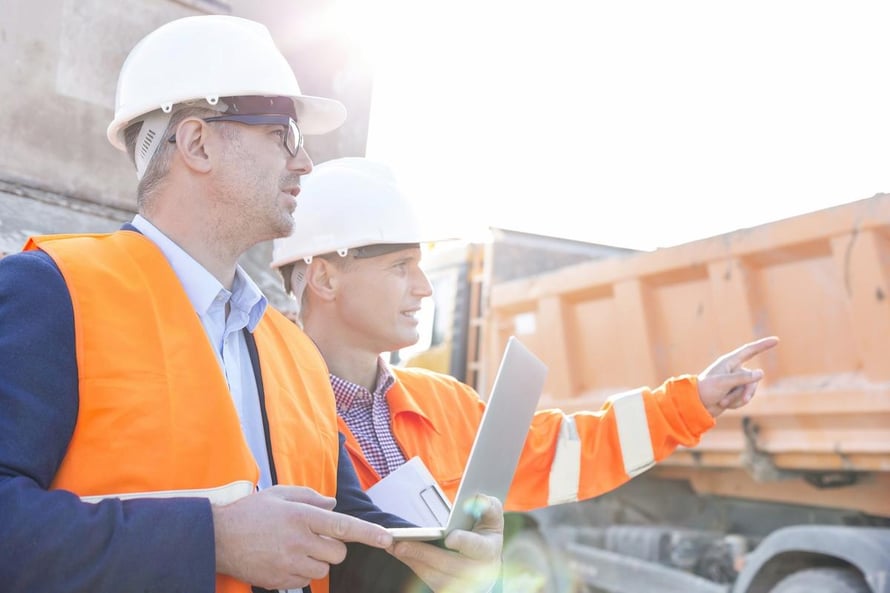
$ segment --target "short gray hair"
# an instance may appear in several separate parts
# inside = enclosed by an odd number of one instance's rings
[[[150,205],[152,197],[157,193],[169,171],[172,156],[175,149],[173,143],[166,141],[174,132],[177,126],[184,120],[191,117],[205,118],[218,115],[219,111],[204,107],[187,106],[175,111],[171,116],[156,152],[146,167],[145,173],[140,180],[137,189],[137,208],[139,212],[143,212]],[[142,124],[142,120],[129,126],[125,131],[125,142],[128,154],[131,160],[135,165],[135,157],[136,143]]]

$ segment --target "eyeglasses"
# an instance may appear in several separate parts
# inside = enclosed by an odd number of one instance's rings
[[[281,125],[284,129],[282,140],[282,145],[291,157],[295,157],[303,144],[303,136],[295,120],[288,115],[274,114],[240,115],[232,114],[203,118],[203,121],[210,123],[224,121],[240,123],[247,125]],[[167,140],[172,143],[176,142],[175,133]]]

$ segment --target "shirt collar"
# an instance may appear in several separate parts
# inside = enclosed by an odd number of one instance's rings
[[[382,359],[378,358],[377,374],[374,391],[370,394],[370,398],[363,398],[362,395],[369,392],[363,387],[331,373],[330,378],[335,395],[336,404],[338,413],[343,414],[348,412],[355,406],[364,404],[370,407],[373,400],[377,398],[385,398],[387,393],[396,380],[389,368]]]
[[[448,432],[447,426],[440,427],[435,424],[432,419],[424,410],[424,406],[404,387],[402,382],[399,378],[399,373],[409,372],[413,372],[417,369],[410,370],[398,367],[390,370],[393,382],[388,390],[387,397],[387,402],[390,408],[390,412],[393,419],[403,413],[412,414],[424,419],[437,434],[443,434]],[[428,393],[425,397],[429,397]]]
[[[231,307],[248,312],[248,329],[252,332],[262,317],[268,304],[267,298],[239,264],[236,268],[233,289],[231,293],[208,271],[185,251],[145,218],[137,214],[131,224],[158,247],[170,264],[181,283],[194,309],[200,314],[206,313],[222,290],[227,296],[231,295]]]
[[[368,393],[363,387],[330,373],[330,378],[334,393],[338,415],[343,416],[348,414],[354,405],[358,405],[365,399],[366,406],[370,409],[372,398],[385,396],[390,415],[394,419],[401,413],[413,414],[424,419],[437,434],[443,434],[447,432],[447,426],[440,427],[436,426],[424,410],[422,405],[404,388],[398,378],[399,369],[392,369],[384,362],[382,358],[378,358],[378,365],[377,386],[371,398],[361,398],[362,393]]]

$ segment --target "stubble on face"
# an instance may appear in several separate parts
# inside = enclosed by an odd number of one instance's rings
[[[299,175],[287,170],[287,156],[281,148],[273,146],[269,139],[263,137],[263,128],[246,128],[233,130],[229,136],[222,166],[225,167],[219,198],[220,205],[226,206],[228,234],[233,241],[244,244],[248,248],[261,242],[289,235],[293,229],[294,197],[282,191],[299,184]],[[281,154],[274,152],[276,147]]]

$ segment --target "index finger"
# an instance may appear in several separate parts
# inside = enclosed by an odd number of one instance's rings
[[[281,485],[276,485],[263,491],[268,495],[276,496],[288,501],[302,503],[328,510],[332,510],[336,505],[337,500],[333,497],[325,496],[312,489],[303,486]]]
[[[355,517],[337,512],[310,507],[307,524],[310,530],[314,533],[345,542],[355,542],[378,548],[388,548],[393,542],[392,537],[384,527]]]
[[[727,362],[732,366],[738,366],[757,355],[777,345],[780,339],[775,336],[769,336],[746,344],[729,353],[723,360]]]

